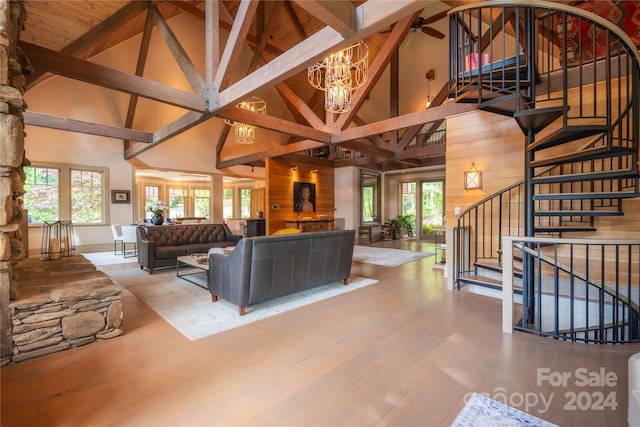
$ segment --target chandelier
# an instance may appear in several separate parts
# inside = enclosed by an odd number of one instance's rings
[[[245,144],[251,144],[255,143],[255,126],[239,122],[235,122],[230,120],[225,119],[224,122],[235,129],[234,135],[236,143]],[[266,114],[266,101],[256,97],[251,97],[250,99],[236,104],[237,107],[260,114]]]
[[[338,113],[346,112],[351,110],[351,99],[352,91],[362,86],[367,81],[368,67],[368,48],[365,42],[361,40],[360,41],[339,52],[333,54],[308,68],[308,81],[312,86],[325,92],[325,110],[329,112]]]

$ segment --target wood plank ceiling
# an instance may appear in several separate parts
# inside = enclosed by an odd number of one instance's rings
[[[204,1],[96,1],[90,0],[56,1],[24,0],[28,16],[20,41],[20,46],[32,63],[34,71],[27,79],[27,91],[54,73],[131,94],[126,126],[120,128],[27,111],[24,118],[27,124],[118,138],[125,141],[124,157],[129,159],[211,118],[228,118],[290,135],[288,143],[275,149],[217,162],[218,169],[240,164],[260,165],[266,157],[295,156],[297,152],[337,144],[364,154],[362,158],[346,160],[312,159],[332,166],[357,165],[386,170],[435,164],[431,152],[416,150],[409,156],[404,149],[425,124],[475,107],[467,105],[448,104],[373,123],[364,123],[357,115],[358,110],[427,3],[419,0],[393,1],[322,1],[308,0],[211,2],[205,7]],[[332,51],[345,47],[362,38],[369,46],[369,81],[354,93],[354,108],[352,112],[335,115],[324,113],[322,93],[308,85],[306,68]],[[225,51],[211,54],[204,77],[197,72],[166,22],[181,12],[204,21],[210,46],[216,46],[220,31],[229,34]],[[160,32],[193,88],[193,92],[186,92],[143,78],[142,71],[151,27]],[[131,129],[138,97],[144,97],[184,108],[184,115],[172,123],[152,132]],[[138,34],[143,34],[136,76],[86,61],[91,57]],[[255,114],[235,107],[236,103],[267,87],[274,86],[287,105],[293,120]],[[239,65],[238,53],[247,44],[253,52],[253,60],[242,77],[232,81],[230,70]],[[229,138],[226,126],[218,140],[218,155]],[[445,92],[435,99],[440,103],[447,97]],[[463,2],[445,2],[453,7]],[[396,96],[392,85],[391,102]],[[435,162],[443,162],[442,154]]]

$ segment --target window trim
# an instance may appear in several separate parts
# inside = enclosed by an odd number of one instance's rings
[[[58,220],[70,220],[72,215],[71,194],[71,171],[83,171],[100,172],[103,178],[101,211],[102,221],[91,223],[73,223],[73,227],[98,226],[102,226],[110,224],[110,209],[108,208],[109,202],[110,189],[109,168],[105,167],[85,165],[47,162],[33,162],[27,167],[36,168],[59,169],[58,192],[58,210],[59,216]],[[44,223],[29,223],[28,227],[39,228],[44,227]]]

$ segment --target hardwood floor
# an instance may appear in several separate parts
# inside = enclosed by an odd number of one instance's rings
[[[441,270],[433,271],[434,256],[393,268],[354,263],[352,274],[377,279],[379,283],[194,342],[188,340],[127,290],[123,293],[125,335],[121,337],[1,368],[1,426],[206,426],[267,425],[280,426],[449,425],[464,405],[465,394],[475,391],[500,399],[506,395],[511,405],[562,426],[626,426],[627,406],[627,362],[630,355],[640,350],[640,346],[604,346],[564,343],[521,333],[502,334],[500,300],[461,291],[447,291]],[[597,410],[571,409],[571,393],[582,393],[581,406],[597,397],[597,392],[614,395],[615,409]],[[602,369],[616,376],[615,385],[582,385],[576,376],[578,367],[593,376]],[[433,252],[433,245],[417,241],[378,242],[373,246],[392,247]],[[538,384],[538,369],[547,369],[550,374],[570,373],[566,387],[554,386],[545,380]],[[539,399],[551,400],[548,409]]]

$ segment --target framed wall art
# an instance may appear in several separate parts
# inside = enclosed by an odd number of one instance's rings
[[[294,212],[315,212],[316,210],[315,202],[316,198],[315,183],[298,182],[294,182],[293,187],[293,198]]]
[[[111,202],[114,203],[122,203],[126,204],[130,203],[130,191],[128,190],[111,190]]]

